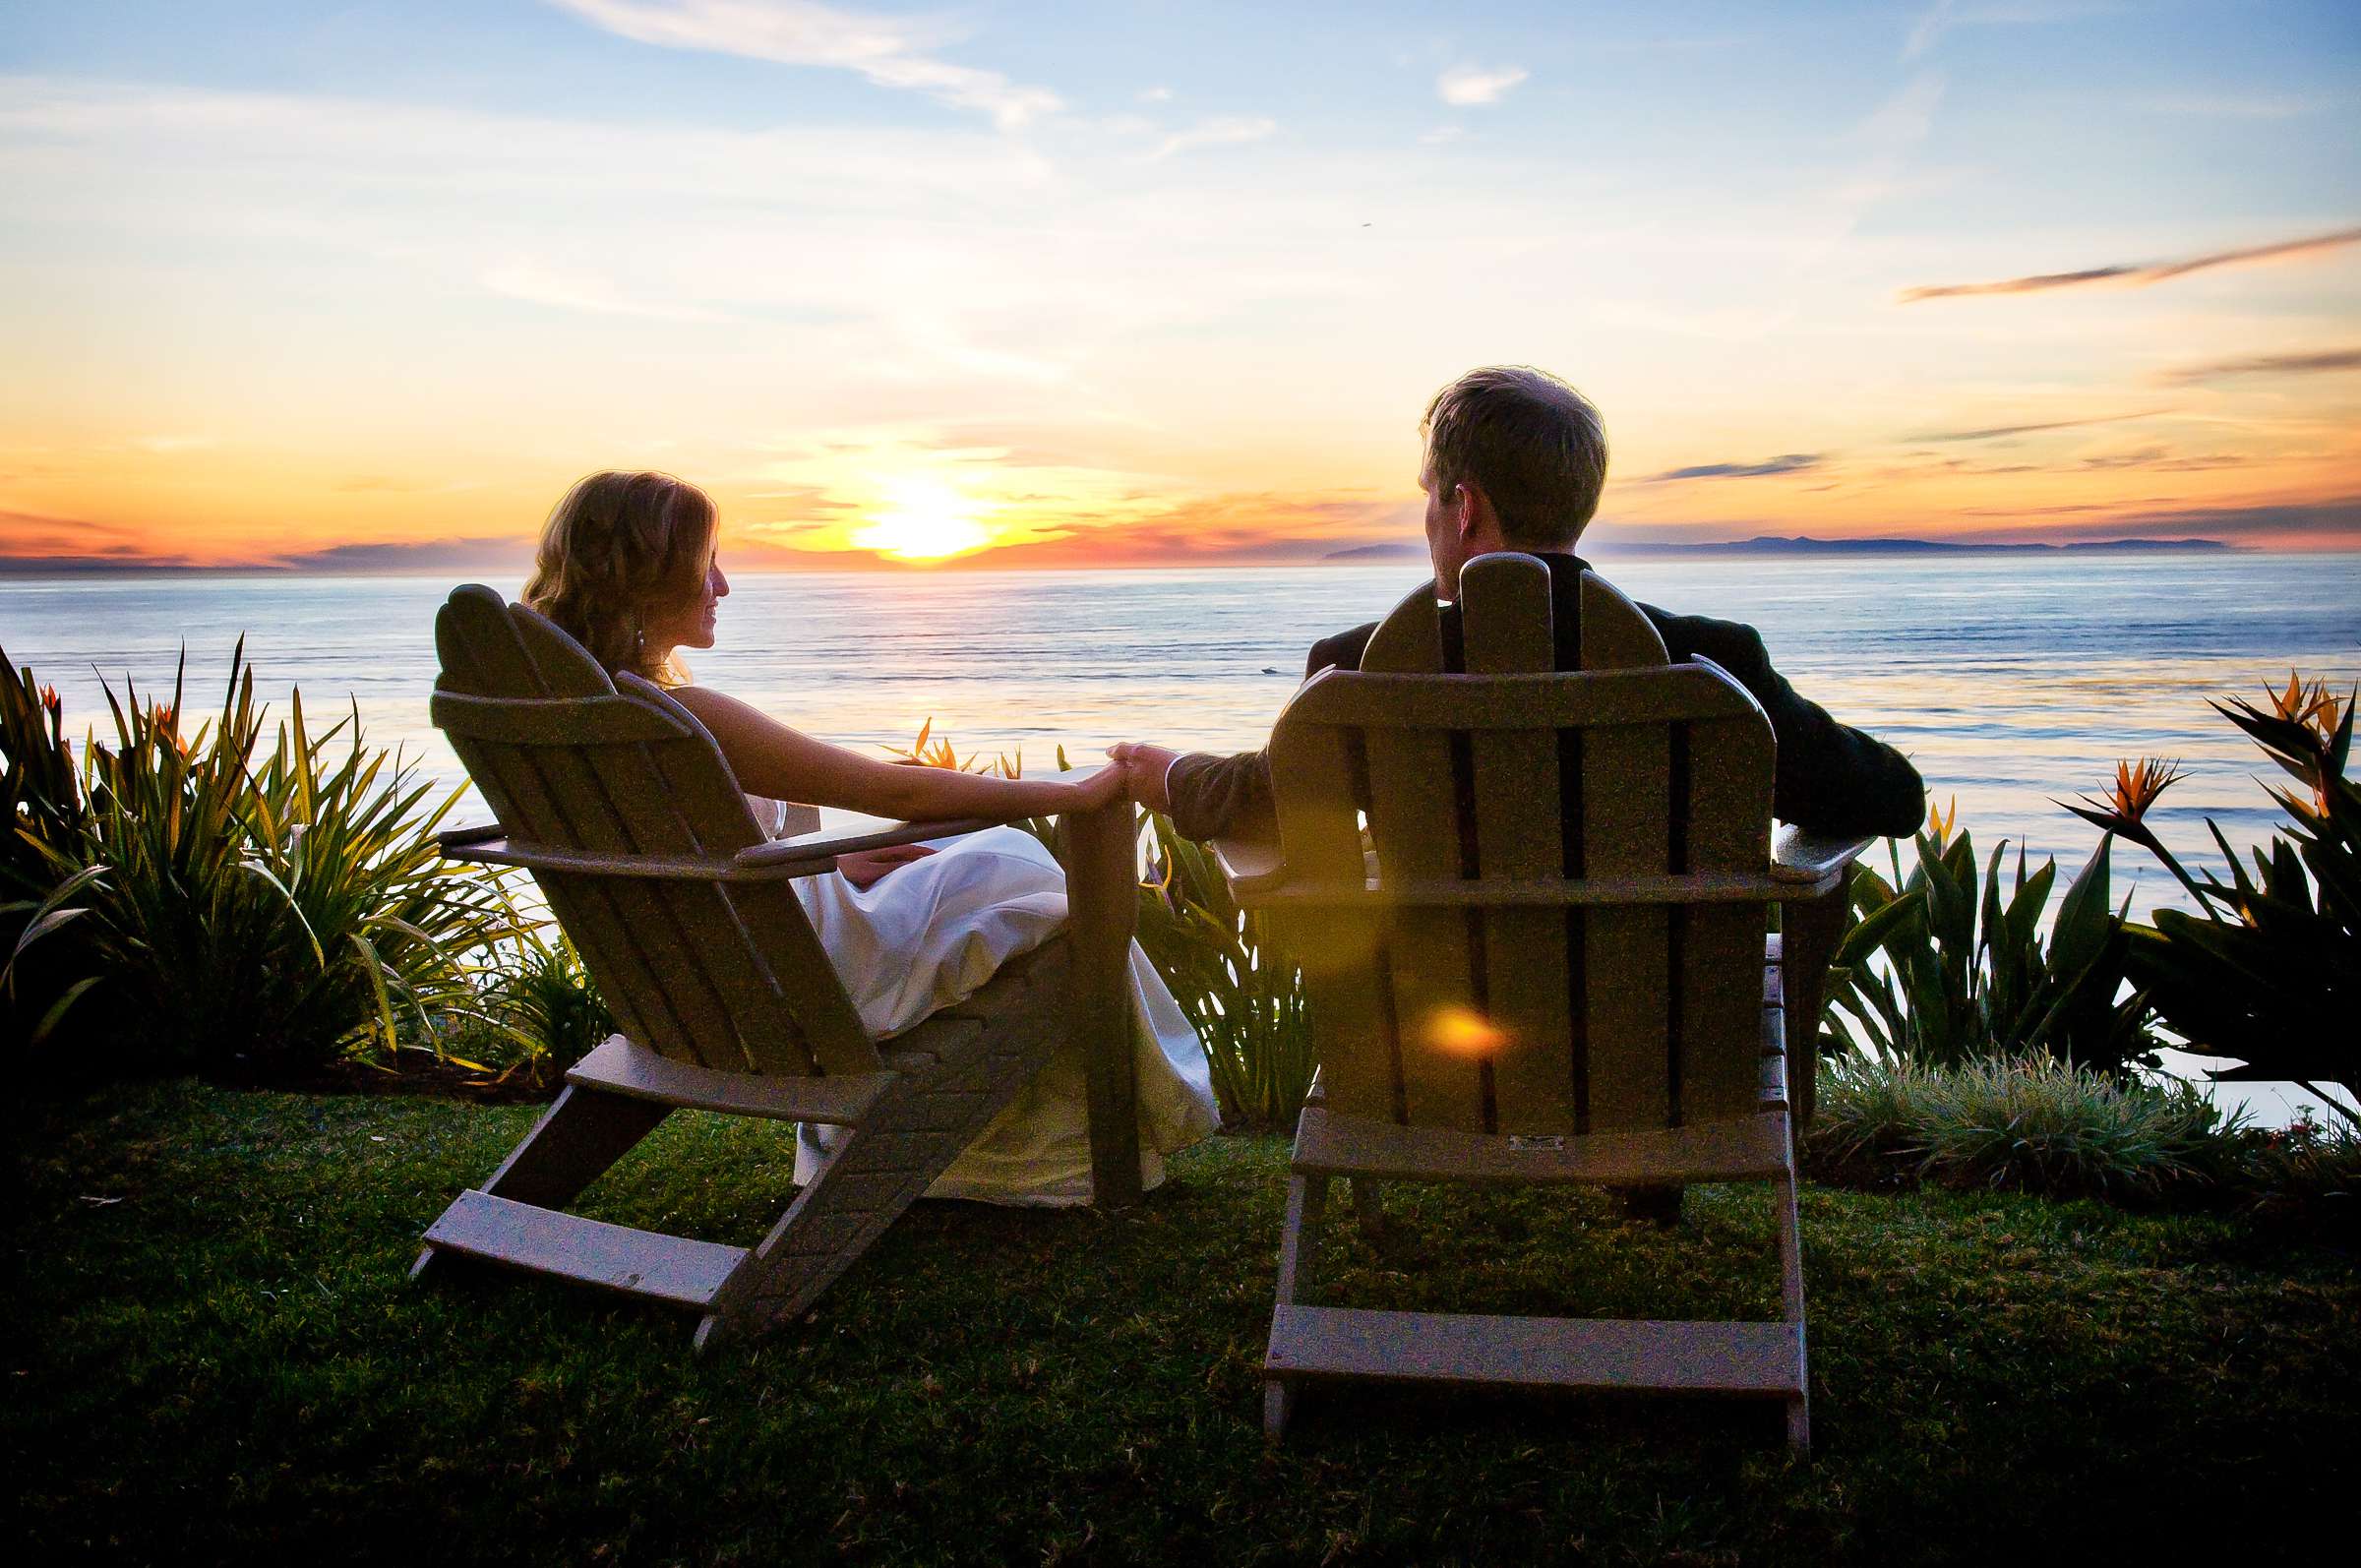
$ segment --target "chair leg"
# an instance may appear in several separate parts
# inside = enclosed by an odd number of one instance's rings
[[[904,1077],[875,1103],[860,1125],[850,1128],[824,1168],[799,1195],[715,1299],[694,1336],[699,1354],[742,1332],[760,1332],[803,1314],[975,1138],[1045,1063],[1063,1021],[1058,1015],[1039,1011],[981,1033],[962,1055],[941,1058],[932,1070]]]
[[[1291,1176],[1283,1229],[1275,1295],[1277,1306],[1294,1305],[1314,1265],[1329,1179],[1328,1176]],[[1264,1421],[1266,1434],[1274,1440],[1283,1436],[1294,1410],[1296,1386],[1280,1378],[1265,1378]],[[1363,1185],[1358,1178],[1354,1182],[1357,1205]]]
[[[1786,1424],[1788,1448],[1796,1458],[1808,1460],[1810,1451],[1809,1371],[1795,1176],[1791,1166],[1775,1185],[1785,1314],[1796,1332],[1802,1392],[1786,1402]]]
[[[563,1208],[647,1135],[669,1115],[671,1107],[570,1084],[480,1189],[487,1194],[547,1208]],[[409,1274],[414,1282],[425,1275],[438,1254],[432,1246],[422,1249]]]

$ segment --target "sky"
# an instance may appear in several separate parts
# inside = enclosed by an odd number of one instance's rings
[[[1597,539],[1686,544],[1771,533],[2010,542],[2203,537],[2273,548],[2361,548],[2361,7],[2331,3],[1622,5],[835,4],[783,0],[416,0],[380,4],[5,0],[0,52],[0,564],[467,570],[514,566],[570,481],[594,468],[661,467],[705,487],[722,506],[725,563],[743,567],[1137,566],[1301,561],[1418,535],[1419,416],[1435,389],[1476,364],[1535,363],[1580,386],[1604,411],[1614,454]]]

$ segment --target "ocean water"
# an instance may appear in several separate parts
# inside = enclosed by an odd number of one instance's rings
[[[2285,682],[2292,668],[2347,691],[2361,681],[2361,555],[2166,554],[2105,559],[1972,555],[1853,560],[1604,558],[1597,564],[1634,597],[1677,611],[1745,621],[1760,629],[1780,669],[1805,695],[1910,754],[1938,803],[1952,802],[1983,854],[2003,838],[2072,874],[2098,835],[2053,803],[2103,787],[2117,757],[2171,756],[2188,774],[2150,819],[2192,861],[2210,861],[2208,816],[2238,846],[2262,842],[2279,817],[2261,785],[2277,771],[2207,703]],[[1232,570],[740,575],[721,609],[718,646],[691,657],[696,675],[817,736],[863,749],[909,742],[928,719],[964,754],[1019,753],[1030,769],[1050,766],[1060,742],[1081,762],[1119,739],[1223,751],[1257,746],[1298,682],[1311,640],[1380,615],[1419,578],[1414,564]],[[401,746],[427,773],[458,784],[464,775],[426,719],[434,612],[451,583],[423,577],[152,575],[0,579],[0,647],[61,691],[74,731],[105,719],[100,678],[164,695],[185,646],[192,712],[217,705],[230,651],[240,636],[275,708],[298,684],[311,719],[354,702],[372,743]],[[2184,899],[2142,852],[2118,846],[2117,876],[2138,909]],[[2292,1099],[2265,1094],[2256,1109],[2279,1120]],[[513,596],[522,576],[491,583]]]

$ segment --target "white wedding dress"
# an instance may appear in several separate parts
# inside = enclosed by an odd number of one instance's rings
[[[864,891],[835,874],[794,879],[793,886],[866,1028],[881,1041],[980,990],[1002,963],[1045,942],[1062,927],[1068,910],[1063,873],[1054,855],[1031,835],[1011,826],[937,841],[935,854],[895,868]],[[1091,1191],[1085,1064],[1077,1046],[1060,1044],[1042,1070],[930,1187],[926,1196],[1032,1206],[1087,1204]],[[1142,1183],[1152,1189],[1165,1178],[1164,1158],[1214,1130],[1219,1116],[1201,1044],[1136,941],[1130,949]],[[795,1179],[802,1184],[816,1176],[838,1130],[805,1122],[799,1129]]]

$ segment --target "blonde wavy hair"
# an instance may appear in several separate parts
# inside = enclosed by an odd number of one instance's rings
[[[715,553],[717,513],[711,500],[696,487],[665,473],[603,471],[579,479],[553,510],[545,525],[523,601],[577,639],[611,674],[628,670],[666,687],[687,684],[687,671],[668,650],[647,648],[642,634],[647,624],[698,597]]]

